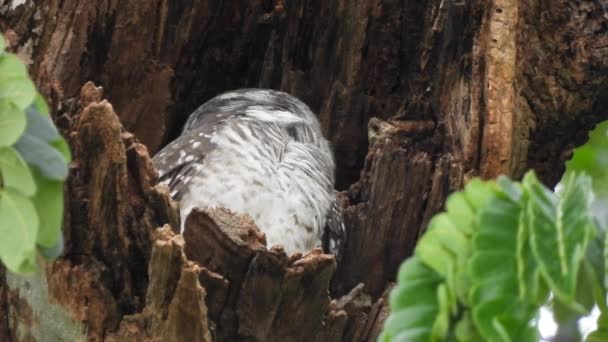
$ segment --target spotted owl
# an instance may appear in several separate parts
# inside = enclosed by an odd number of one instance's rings
[[[287,253],[304,252],[319,246],[339,257],[345,237],[344,225],[334,189],[335,167],[332,151],[328,142],[323,136],[317,118],[305,104],[287,93],[264,89],[241,89],[224,93],[206,102],[190,115],[180,136],[165,147],[154,156],[153,160],[160,174],[160,182],[169,186],[172,197],[179,201],[183,232],[183,223],[187,215],[195,207],[226,208],[236,213],[248,214],[266,235],[268,246],[281,244]]]

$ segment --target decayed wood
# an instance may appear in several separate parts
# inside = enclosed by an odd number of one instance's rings
[[[200,285],[198,279],[200,267],[194,263],[186,260],[183,252],[184,242],[182,237],[173,233],[168,225],[157,231],[149,267],[150,280],[146,297],[146,305],[142,312],[134,315],[124,317],[117,332],[108,337],[107,341],[212,341],[208,325],[207,308],[204,303],[206,292]]]
[[[346,225],[350,228],[343,259],[338,270],[338,277],[334,287],[337,293],[344,293],[361,281],[365,282],[367,291],[377,297],[385,290],[387,280],[394,275],[399,264],[412,251],[421,227],[426,223],[421,221],[427,218],[440,207],[429,207],[429,203],[442,203],[446,193],[457,188],[462,178],[462,168],[448,155],[438,158],[428,152],[418,151],[412,146],[423,141],[415,142],[412,136],[412,129],[401,122],[389,123],[373,119],[370,123],[371,140],[375,142],[371,147],[360,182],[354,185],[347,194],[348,205],[345,211]],[[420,134],[415,136],[419,140],[424,132],[432,133],[432,124],[415,128]]]
[[[416,240],[433,214],[441,208],[447,194],[459,188],[472,176],[494,177],[503,174],[519,177],[532,167],[548,185],[554,185],[560,177],[573,146],[584,141],[588,130],[596,123],[607,118],[608,53],[604,31],[606,9],[602,1],[526,1],[502,0],[457,2],[431,1],[425,5],[404,5],[403,11],[414,11],[416,6],[423,7],[418,20],[408,15],[405,22],[419,20],[419,42],[408,55],[413,58],[407,69],[400,71],[408,87],[398,111],[392,111],[393,119],[370,120],[370,146],[360,178],[346,193],[346,213],[350,236],[343,263],[339,266],[335,290],[341,294],[362,280],[374,296],[378,296],[395,273],[400,260],[412,253]],[[347,96],[350,90],[339,88],[351,105],[357,102]],[[379,56],[390,64],[397,57]],[[382,1],[381,13],[388,15],[384,10],[391,6]]]
[[[302,341],[315,340],[340,341],[345,334],[363,334],[367,325],[371,299],[361,306],[356,300],[362,295],[361,286],[353,293],[332,304],[328,289],[335,269],[334,257],[316,249],[305,255],[299,254],[289,257],[278,246],[267,250],[264,236],[249,217],[235,215],[224,209],[208,211],[195,210],[187,219],[184,237],[175,234],[169,224],[179,227],[176,204],[171,200],[165,187],[156,185],[157,177],[145,147],[137,142],[133,135],[124,131],[111,105],[102,97],[101,89],[88,82],[83,88],[74,113],[67,115],[69,137],[74,149],[74,157],[67,186],[70,192],[65,230],[66,249],[61,258],[51,263],[43,263],[44,272],[26,278],[8,273],[0,288],[1,305],[6,308],[2,336],[12,340],[69,339],[106,340],[199,341],[246,339],[261,341]],[[155,228],[168,222],[162,229]]]
[[[516,128],[514,141],[522,141],[515,147],[522,152],[518,159],[528,160],[525,164],[514,162],[514,169],[521,173],[525,167],[536,169],[547,183],[554,184],[558,181],[564,169],[564,162],[571,157],[572,149],[586,141],[588,132],[595,124],[608,118],[608,36],[606,32],[606,1],[579,1],[555,0],[545,3],[541,1],[522,1],[518,9],[517,35],[516,39],[517,57],[515,65],[515,89],[518,93],[514,107]],[[502,20],[498,13],[501,6],[495,6],[494,11],[496,21]]]
[[[2,267],[0,267],[0,337],[7,338],[10,336],[10,332],[8,324],[8,296],[6,282],[5,269]]]
[[[31,73],[51,105],[54,117],[77,151],[67,191],[66,256],[45,268],[45,277],[27,284],[48,294],[67,315],[53,315],[76,323],[71,331],[81,331],[86,322],[89,339],[101,338],[136,327],[145,336],[160,336],[136,322],[127,324],[124,315],[146,315],[149,261],[155,227],[168,223],[179,228],[177,213],[164,189],[155,185],[156,178],[143,142],[152,153],[174,136],[190,111],[221,91],[249,85],[286,90],[302,99],[319,115],[324,131],[333,143],[338,167],[337,176],[349,234],[344,257],[332,278],[333,266],[318,252],[289,258],[276,248],[267,251],[255,225],[244,218],[218,213],[195,213],[189,226],[201,228],[186,233],[186,254],[200,264],[189,271],[205,289],[209,330],[217,337],[292,338],[304,316],[315,315],[309,327],[321,324],[317,340],[374,339],[386,314],[386,290],[400,262],[411,253],[431,216],[441,208],[446,196],[474,176],[492,177],[504,173],[517,177],[532,167],[547,184],[556,184],[572,148],[585,140],[587,128],[608,117],[608,58],[605,3],[601,0],[567,0],[423,1],[351,0],[305,1],[259,0],[240,2],[204,0],[187,3],[171,1],[86,1],[0,0],[0,30],[8,36],[10,48],[29,63]],[[0,283],[0,307],[7,307],[9,324],[3,328],[0,312],[0,331],[25,340],[30,326],[52,330],[46,319],[30,320],[24,297],[28,292],[14,288],[26,285],[9,276]],[[80,89],[90,79],[103,86],[127,132],[109,114],[113,107],[102,101],[101,90],[90,84]],[[294,311],[298,298],[308,298],[301,312]],[[324,294],[304,292],[308,281]],[[184,291],[197,291],[191,280]],[[324,295],[331,277],[331,296]]]
[[[223,281],[213,280],[217,283],[228,285],[215,292],[216,296],[207,296],[206,302],[209,307],[222,307],[211,318],[215,323],[215,335],[218,340],[293,341],[340,341],[345,338],[349,341],[365,341],[374,319],[367,330],[371,299],[363,294],[363,285],[358,286],[352,292],[332,303],[329,294],[330,281],[335,269],[335,259],[317,249],[303,255],[299,253],[289,257],[278,247],[266,249],[264,237],[248,216],[231,214],[228,210],[220,209],[195,210],[187,217],[184,234],[186,255],[192,260],[207,268]],[[205,274],[205,279],[201,279],[203,284],[210,282]]]

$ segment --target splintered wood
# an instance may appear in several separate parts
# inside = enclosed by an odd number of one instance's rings
[[[207,307],[204,302],[206,294],[205,289],[201,287],[198,280],[201,269],[198,265],[186,259],[183,252],[184,242],[182,237],[173,233],[167,225],[156,231],[154,244],[148,270],[150,279],[146,297],[146,305],[141,312],[124,317],[117,332],[110,335],[107,341],[212,341],[211,335],[208,324]]]
[[[265,247],[265,238],[247,215],[236,215],[225,209],[194,209],[185,222],[185,252],[188,258],[197,262],[205,268],[199,279],[205,288],[209,287],[214,293],[206,298],[207,307],[214,308],[210,317],[215,324],[214,332],[218,340],[293,341],[341,341],[343,337],[358,329],[363,330],[366,325],[371,303],[363,304],[356,302],[357,295],[346,296],[337,303],[332,303],[329,292],[331,280],[336,267],[334,257],[324,253],[318,248],[303,255],[298,253],[289,258],[280,247],[274,247],[269,250]],[[360,285],[356,294],[362,293]]]

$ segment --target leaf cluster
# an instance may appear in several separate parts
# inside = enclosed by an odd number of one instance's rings
[[[47,258],[55,258],[61,253],[63,246],[61,231],[63,215],[63,184],[68,174],[68,164],[71,158],[69,149],[67,144],[54,125],[49,115],[48,107],[31,80],[24,64],[16,55],[5,52],[4,41],[0,35],[0,237],[0,260],[10,270],[16,272],[30,272],[36,269],[35,259],[38,251]]]
[[[587,337],[588,341],[608,341],[608,309],[606,303],[606,269],[608,253],[604,223],[597,207],[598,201],[608,197],[608,158],[608,121],[599,125],[590,135],[590,142],[575,151],[557,192],[551,191],[538,180],[533,171],[528,172],[520,183],[503,176],[495,181],[471,180],[463,190],[447,197],[445,211],[434,216],[416,248],[414,255],[403,263],[398,274],[397,284],[390,295],[391,312],[379,341],[538,341],[538,314],[541,306],[550,305],[559,324],[575,321],[597,305],[602,313],[598,321],[598,329]]]

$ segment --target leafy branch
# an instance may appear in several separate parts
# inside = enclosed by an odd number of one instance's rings
[[[49,115],[48,107],[30,79],[26,68],[16,55],[5,52],[4,40],[0,35],[0,237],[0,259],[9,270],[22,273],[34,271],[36,267],[36,256],[37,252],[48,258],[55,258],[61,253],[63,246],[61,231],[63,215],[63,184],[68,174],[68,164],[71,158],[68,145],[58,132]]]
[[[602,313],[598,321],[598,329],[587,337],[588,341],[608,341],[608,307],[606,303],[606,284],[608,251],[605,230],[608,187],[608,122],[603,122],[591,133],[589,142],[575,151],[557,193],[545,187],[530,170],[520,183],[501,176],[497,181],[471,180],[463,190],[449,196],[446,203],[446,211],[438,214],[431,220],[427,231],[418,243],[414,255],[403,263],[398,274],[397,285],[390,294],[391,312],[379,341],[538,341],[538,314],[541,306],[550,305],[559,324],[564,325],[586,315],[597,305]]]

